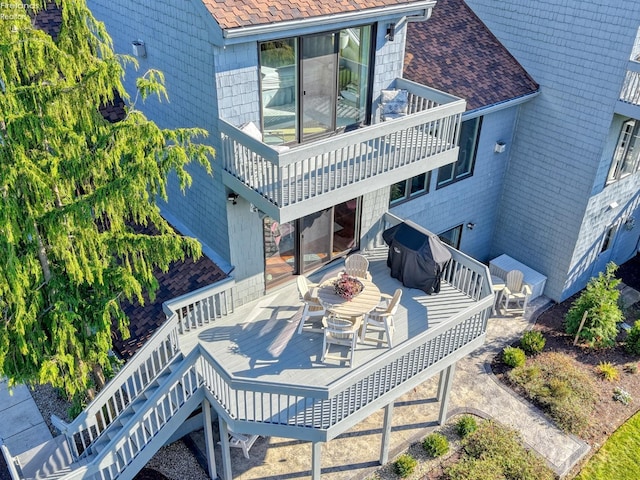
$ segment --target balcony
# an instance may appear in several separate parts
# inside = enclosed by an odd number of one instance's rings
[[[615,110],[618,114],[637,119],[640,119],[640,61],[632,60],[628,64],[625,79],[623,83],[618,101]]]
[[[404,117],[367,126],[280,151],[253,138],[221,119],[222,150],[223,182],[231,189],[252,203],[259,209],[281,223],[289,221],[351,199],[369,191],[387,186],[421,172],[425,172],[456,161],[458,153],[458,140],[461,115],[465,108],[464,100],[418,84],[397,78],[391,87],[409,90],[409,113]]]

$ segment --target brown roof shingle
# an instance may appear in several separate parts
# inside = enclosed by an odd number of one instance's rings
[[[201,0],[219,24],[222,29],[228,29],[296,20],[354,12],[367,9],[397,5],[410,4],[416,0],[333,0],[329,1],[307,0]]]
[[[404,69],[404,78],[456,95],[467,100],[467,111],[491,105],[532,93],[538,90],[538,85],[517,61],[466,4],[463,0],[439,0],[430,19],[425,22],[408,24]]]
[[[145,293],[145,305],[140,305],[137,301],[123,305],[123,309],[130,322],[130,337],[124,341],[114,330],[113,346],[115,351],[126,360],[132,357],[141,346],[152,336],[156,329],[166,321],[166,317],[162,309],[162,303],[197,289],[214,283],[228,276],[209,258],[202,256],[197,261],[189,260],[173,262],[166,274],[157,269],[154,273],[159,285],[154,302],[150,302],[148,297]]]

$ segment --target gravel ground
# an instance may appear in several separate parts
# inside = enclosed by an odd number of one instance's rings
[[[144,474],[134,478],[138,480],[152,478],[153,470],[159,472],[170,480],[205,480],[209,478],[187,446],[181,440],[160,449],[147,465]],[[41,385],[32,390],[32,396],[52,433],[56,435],[50,421],[51,415],[55,414],[65,421],[70,421],[67,412],[70,404],[59,397],[54,389],[49,385]],[[0,480],[4,478],[0,474]]]

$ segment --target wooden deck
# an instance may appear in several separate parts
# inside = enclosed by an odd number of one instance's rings
[[[372,360],[386,354],[390,350],[383,346],[359,343],[355,355],[355,366],[349,369],[344,362],[327,360],[324,364],[321,360],[323,334],[310,332],[296,333],[302,309],[295,282],[279,289],[257,301],[237,309],[231,314],[202,329],[183,335],[180,344],[183,352],[186,356],[197,343],[204,347],[229,374],[237,379],[241,378],[264,382],[312,386],[328,386],[344,378]],[[401,304],[395,319],[394,349],[398,348],[409,339],[426,330],[442,324],[466,308],[474,304],[474,300],[444,282],[438,295],[427,295],[421,290],[404,288],[399,281],[390,277],[385,255],[371,258],[370,269],[374,282],[382,293],[393,294],[396,288],[404,289]],[[309,278],[317,282],[335,276],[342,267],[342,263]]]

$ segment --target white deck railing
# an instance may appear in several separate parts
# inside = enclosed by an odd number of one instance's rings
[[[462,112],[465,108],[465,101],[443,93],[402,79],[397,79],[394,84],[398,88],[406,89],[410,92],[408,114],[401,118],[379,123],[293,147],[284,151],[279,151],[246,134],[236,127],[221,119],[219,124],[222,137],[222,163],[224,171],[280,209],[350,186],[367,179],[388,173],[421,160],[456,149]]]
[[[459,289],[478,301],[440,325],[434,327],[383,353],[375,359],[332,385],[316,387],[233,378],[227,374],[222,366],[202,348],[202,355],[208,360],[202,363],[204,384],[232,427],[251,432],[314,441],[324,441],[341,432],[345,422],[354,422],[350,417],[357,413],[360,419],[371,414],[383,404],[398,396],[482,344],[493,303],[493,297],[487,277],[488,271],[485,266],[462,255],[453,257],[447,275],[456,279]]]
[[[163,306],[163,310],[168,317],[176,315],[178,322],[180,334],[208,325],[217,319],[227,315],[233,312],[233,286],[235,286],[235,280],[231,278],[227,278],[214,284],[194,291],[167,302]]]
[[[620,101],[638,106],[640,105],[640,62],[636,61],[630,61],[628,65],[626,75],[621,90],[620,97]]]
[[[235,283],[234,279],[226,279],[214,284],[189,293],[165,303],[163,309],[169,318],[139,350],[136,354],[98,394],[94,400],[69,425],[56,417],[52,417],[53,424],[66,436],[73,457],[78,459],[93,453],[90,447],[98,441],[122,412],[144,393],[147,389],[181,353],[179,347],[179,334],[207,324],[233,311],[232,292]]]

